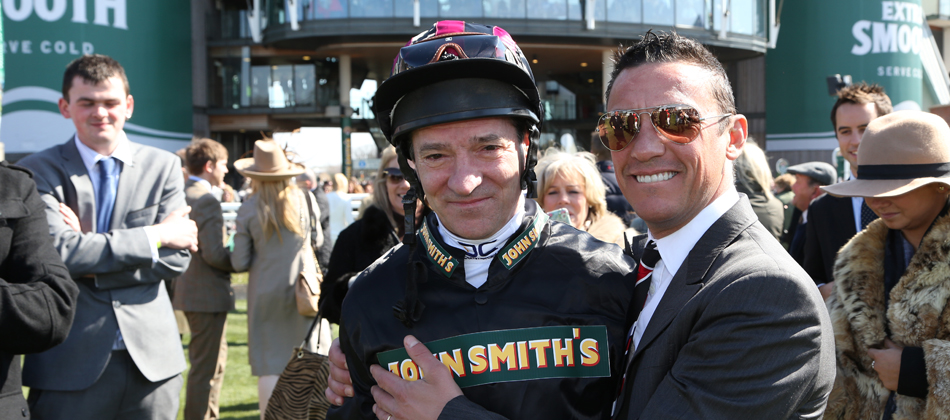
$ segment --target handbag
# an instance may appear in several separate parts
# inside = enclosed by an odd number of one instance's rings
[[[318,305],[320,293],[320,284],[322,281],[322,274],[315,256],[316,226],[316,219],[310,198],[308,193],[304,193],[304,200],[307,204],[309,212],[311,230],[308,232],[309,240],[305,241],[306,252],[313,261],[312,265],[305,263],[303,269],[299,274],[296,281],[294,289],[297,309],[301,315],[309,317],[315,316],[318,312]]]
[[[281,374],[266,407],[264,420],[324,420],[330,405],[324,393],[328,386],[329,368],[328,356],[312,352],[306,348],[316,327],[319,341],[323,323],[318,313],[303,342],[299,347],[294,348],[293,356]]]

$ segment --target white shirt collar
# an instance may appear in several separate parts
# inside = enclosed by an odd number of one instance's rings
[[[204,185],[209,192],[213,190],[212,186],[208,180],[192,175],[189,175],[189,179],[195,181]]]
[[[78,139],[78,135],[74,135],[74,141],[87,172],[92,173],[94,168],[98,161],[108,156],[102,155],[88,147]],[[110,156],[124,163],[131,162],[132,153],[130,143],[124,132],[121,132],[117,147]]]
[[[733,188],[729,188],[725,192],[697,214],[690,222],[671,234],[661,239],[655,239],[648,230],[648,237],[656,242],[662,261],[669,273],[675,275],[695,245],[711,226],[739,201],[738,192]]]

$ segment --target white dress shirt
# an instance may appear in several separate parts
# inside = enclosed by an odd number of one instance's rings
[[[684,262],[695,245],[711,226],[739,201],[739,196],[735,188],[730,188],[696,215],[690,222],[671,234],[661,239],[655,239],[648,229],[648,238],[655,241],[661,258],[653,272],[650,287],[645,305],[633,327],[634,350],[638,347],[641,338],[673,278]]]
[[[863,230],[861,225],[862,217],[862,206],[864,202],[864,197],[851,197],[853,214],[854,222],[855,222],[856,232],[860,232]],[[849,171],[846,179],[847,180],[855,179]]]

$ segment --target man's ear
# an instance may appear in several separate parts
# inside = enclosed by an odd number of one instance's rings
[[[70,119],[71,117],[68,107],[69,103],[66,99],[61,97],[58,101],[58,107],[60,111],[62,116],[67,119]]]
[[[134,100],[132,95],[127,95],[127,102],[126,119],[130,119],[132,116],[134,109]]]
[[[216,164],[214,161],[208,160],[210,161],[206,161],[206,162],[203,169],[203,173],[211,173],[214,171]]]
[[[741,114],[738,114],[732,117],[733,123],[729,131],[729,142],[726,151],[726,155],[729,160],[736,160],[741,154],[748,135],[748,122],[745,116]]]

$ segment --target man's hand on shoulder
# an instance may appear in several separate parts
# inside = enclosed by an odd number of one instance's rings
[[[197,235],[198,231],[196,223],[187,217],[191,210],[191,207],[187,206],[171,212],[160,224],[155,225],[160,236],[161,246],[176,249],[186,249],[192,252],[196,252],[198,242]]]
[[[351,377],[347,368],[345,356],[340,346],[339,338],[333,340],[329,351],[330,373],[328,380],[328,387],[325,394],[331,404],[339,406],[343,405],[344,401],[344,397],[354,397],[354,392]]]
[[[383,420],[397,419],[402,420],[412,419],[429,420],[436,420],[447,403],[463,393],[455,382],[448,368],[435,358],[427,348],[414,337],[410,335],[404,339],[404,345],[410,357],[425,374],[422,379],[410,382],[402,379],[378,365],[371,366],[371,372],[378,385],[373,387],[371,391],[376,403],[374,411],[378,419]]]

